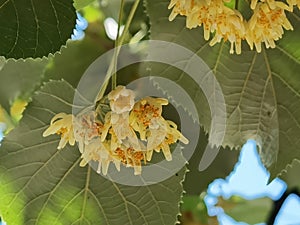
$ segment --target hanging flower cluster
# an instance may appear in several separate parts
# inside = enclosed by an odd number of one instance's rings
[[[203,26],[205,40],[209,40],[211,32],[213,33],[213,37],[210,42],[211,47],[222,40],[231,42],[230,54],[234,53],[241,54],[241,46],[242,40],[246,40],[252,51],[254,46],[255,46],[257,52],[261,52],[261,44],[265,43],[266,48],[275,48],[275,42],[281,38],[285,30],[293,30],[292,26],[286,17],[285,11],[293,11],[294,6],[298,6],[300,9],[300,0],[287,0],[287,4],[279,1],[271,0],[251,0],[251,4],[250,6],[253,11],[253,14],[249,21],[246,21],[238,10],[232,9],[226,6],[225,3],[231,1],[225,0],[171,0],[169,7],[172,11],[168,19],[171,21],[178,15],[186,16],[186,27],[190,29],[200,26]]]
[[[63,149],[67,143],[74,145],[77,141],[81,156],[80,166],[84,166],[91,161],[98,162],[98,168],[97,172],[106,175],[111,162],[115,165],[116,169],[120,172],[120,165],[123,164],[128,167],[133,167],[135,176],[141,174],[142,168],[142,164],[152,159],[153,151],[162,152],[167,160],[172,160],[170,145],[177,142],[179,140],[185,144],[188,144],[188,140],[177,130],[177,126],[174,122],[164,119],[162,115],[162,106],[169,104],[166,99],[160,98],[146,97],[135,102],[135,95],[133,91],[122,86],[118,86],[117,88],[109,93],[107,97],[109,106],[109,110],[105,114],[103,119],[99,119],[101,113],[96,110],[83,113],[76,116],[70,114],[60,113],[53,117],[49,126],[43,134],[44,137],[53,134],[57,134],[62,136],[57,149]]]

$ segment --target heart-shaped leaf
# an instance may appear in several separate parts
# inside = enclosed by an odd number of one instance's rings
[[[300,159],[299,141],[300,137],[300,78],[297,74],[300,69],[300,44],[298,40],[300,35],[300,15],[299,10],[295,9],[294,13],[286,13],[295,31],[286,31],[282,39],[278,41],[275,49],[263,49],[261,53],[251,51],[247,45],[243,43],[241,55],[229,55],[229,44],[223,42],[212,47],[203,39],[203,27],[190,30],[185,27],[186,18],[178,15],[175,20],[171,22],[167,19],[171,12],[168,8],[169,0],[145,0],[151,24],[151,39],[173,42],[187,48],[195,53],[204,60],[214,74],[222,89],[226,104],[227,116],[226,130],[223,142],[223,147],[240,148],[249,139],[256,140],[260,148],[260,153],[263,163],[269,167],[273,177],[280,173],[294,159]],[[153,76],[157,74],[179,83],[193,98],[198,110],[200,122],[208,132],[210,128],[211,118],[206,98],[196,83],[182,72],[167,65],[158,64],[151,66]],[[249,4],[242,0],[238,2],[243,14],[251,14]],[[186,67],[190,66],[191,58],[187,58],[181,61]],[[184,102],[176,102],[184,107]]]
[[[162,224],[166,225],[175,224],[179,210],[179,203],[183,191],[181,182],[185,173],[185,168],[170,178],[162,182],[148,186],[136,187],[121,185],[113,182],[99,175],[88,166],[84,168],[79,167],[80,155],[78,147],[67,147],[61,151],[56,149],[60,138],[55,135],[46,138],[42,138],[42,133],[47,127],[52,117],[59,112],[71,113],[74,91],[73,87],[64,81],[53,81],[48,83],[34,96],[32,101],[26,110],[20,125],[7,136],[2,144],[0,151],[0,212],[6,222],[11,225],[44,225],[50,223],[54,225],[76,224],[129,225],[153,225]]]
[[[62,1],[58,0],[0,0],[0,34],[0,55],[9,58],[16,58],[14,59],[32,57],[34,58],[46,56],[59,50],[71,36],[75,27],[76,15],[72,0],[66,0]]]

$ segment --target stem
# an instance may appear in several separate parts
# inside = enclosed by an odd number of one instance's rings
[[[125,1],[123,0],[121,0],[120,11],[119,9],[118,25],[117,36],[115,41],[115,45],[114,47],[116,48],[120,45],[118,45],[120,33],[122,17],[123,17],[123,10]],[[116,88],[117,84],[117,72],[115,72],[112,76],[112,90],[114,90]],[[117,59],[115,59],[114,70],[115,71],[117,71]]]
[[[235,9],[238,10],[239,6],[239,0],[235,0]]]
[[[133,5],[132,7],[126,23],[124,29],[123,33],[121,34],[120,39],[118,35],[115,42],[115,47],[114,51],[113,58],[110,64],[104,80],[104,83],[97,96],[96,101],[96,102],[100,100],[103,97],[106,90],[107,86],[108,85],[110,76],[113,70],[116,69],[117,63],[117,59],[120,52],[120,46],[122,46],[129,29],[131,23],[135,13],[139,4],[140,0],[136,0]],[[123,10],[121,5],[121,9],[119,10]],[[121,27],[117,28],[120,29],[120,28]],[[114,83],[116,80],[115,81],[112,82]],[[115,78],[116,79],[116,75]]]

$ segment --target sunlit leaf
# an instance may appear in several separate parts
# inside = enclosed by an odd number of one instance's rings
[[[140,225],[144,224],[155,225],[159,224],[168,225],[175,224],[179,210],[179,203],[182,193],[182,182],[185,172],[185,168],[164,182],[149,186],[137,187],[126,186],[114,183],[102,177],[88,166],[84,168],[79,167],[80,155],[78,147],[67,147],[60,151],[56,149],[60,138],[55,135],[43,139],[42,134],[55,114],[60,112],[71,113],[74,91],[73,87],[64,81],[53,81],[48,83],[34,96],[33,100],[27,108],[19,126],[7,136],[0,149],[0,212],[7,224],[12,225],[43,225],[51,223],[53,225],[78,224],[125,225]]]

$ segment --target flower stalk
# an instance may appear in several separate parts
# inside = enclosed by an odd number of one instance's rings
[[[124,27],[124,29],[121,35],[119,34],[120,30],[120,26],[122,13],[124,6],[124,1],[122,0],[120,9],[118,27],[118,33],[115,42],[115,46],[112,60],[110,64],[104,80],[104,82],[95,100],[95,102],[96,102],[100,101],[103,97],[107,88],[111,75],[114,71],[114,73],[112,76],[112,84],[113,88],[116,86],[117,80],[116,70],[117,66],[117,62],[118,56],[120,52],[120,46],[122,46],[128,33],[129,29],[130,26],[136,11],[140,2],[140,0],[135,0],[128,17]]]

